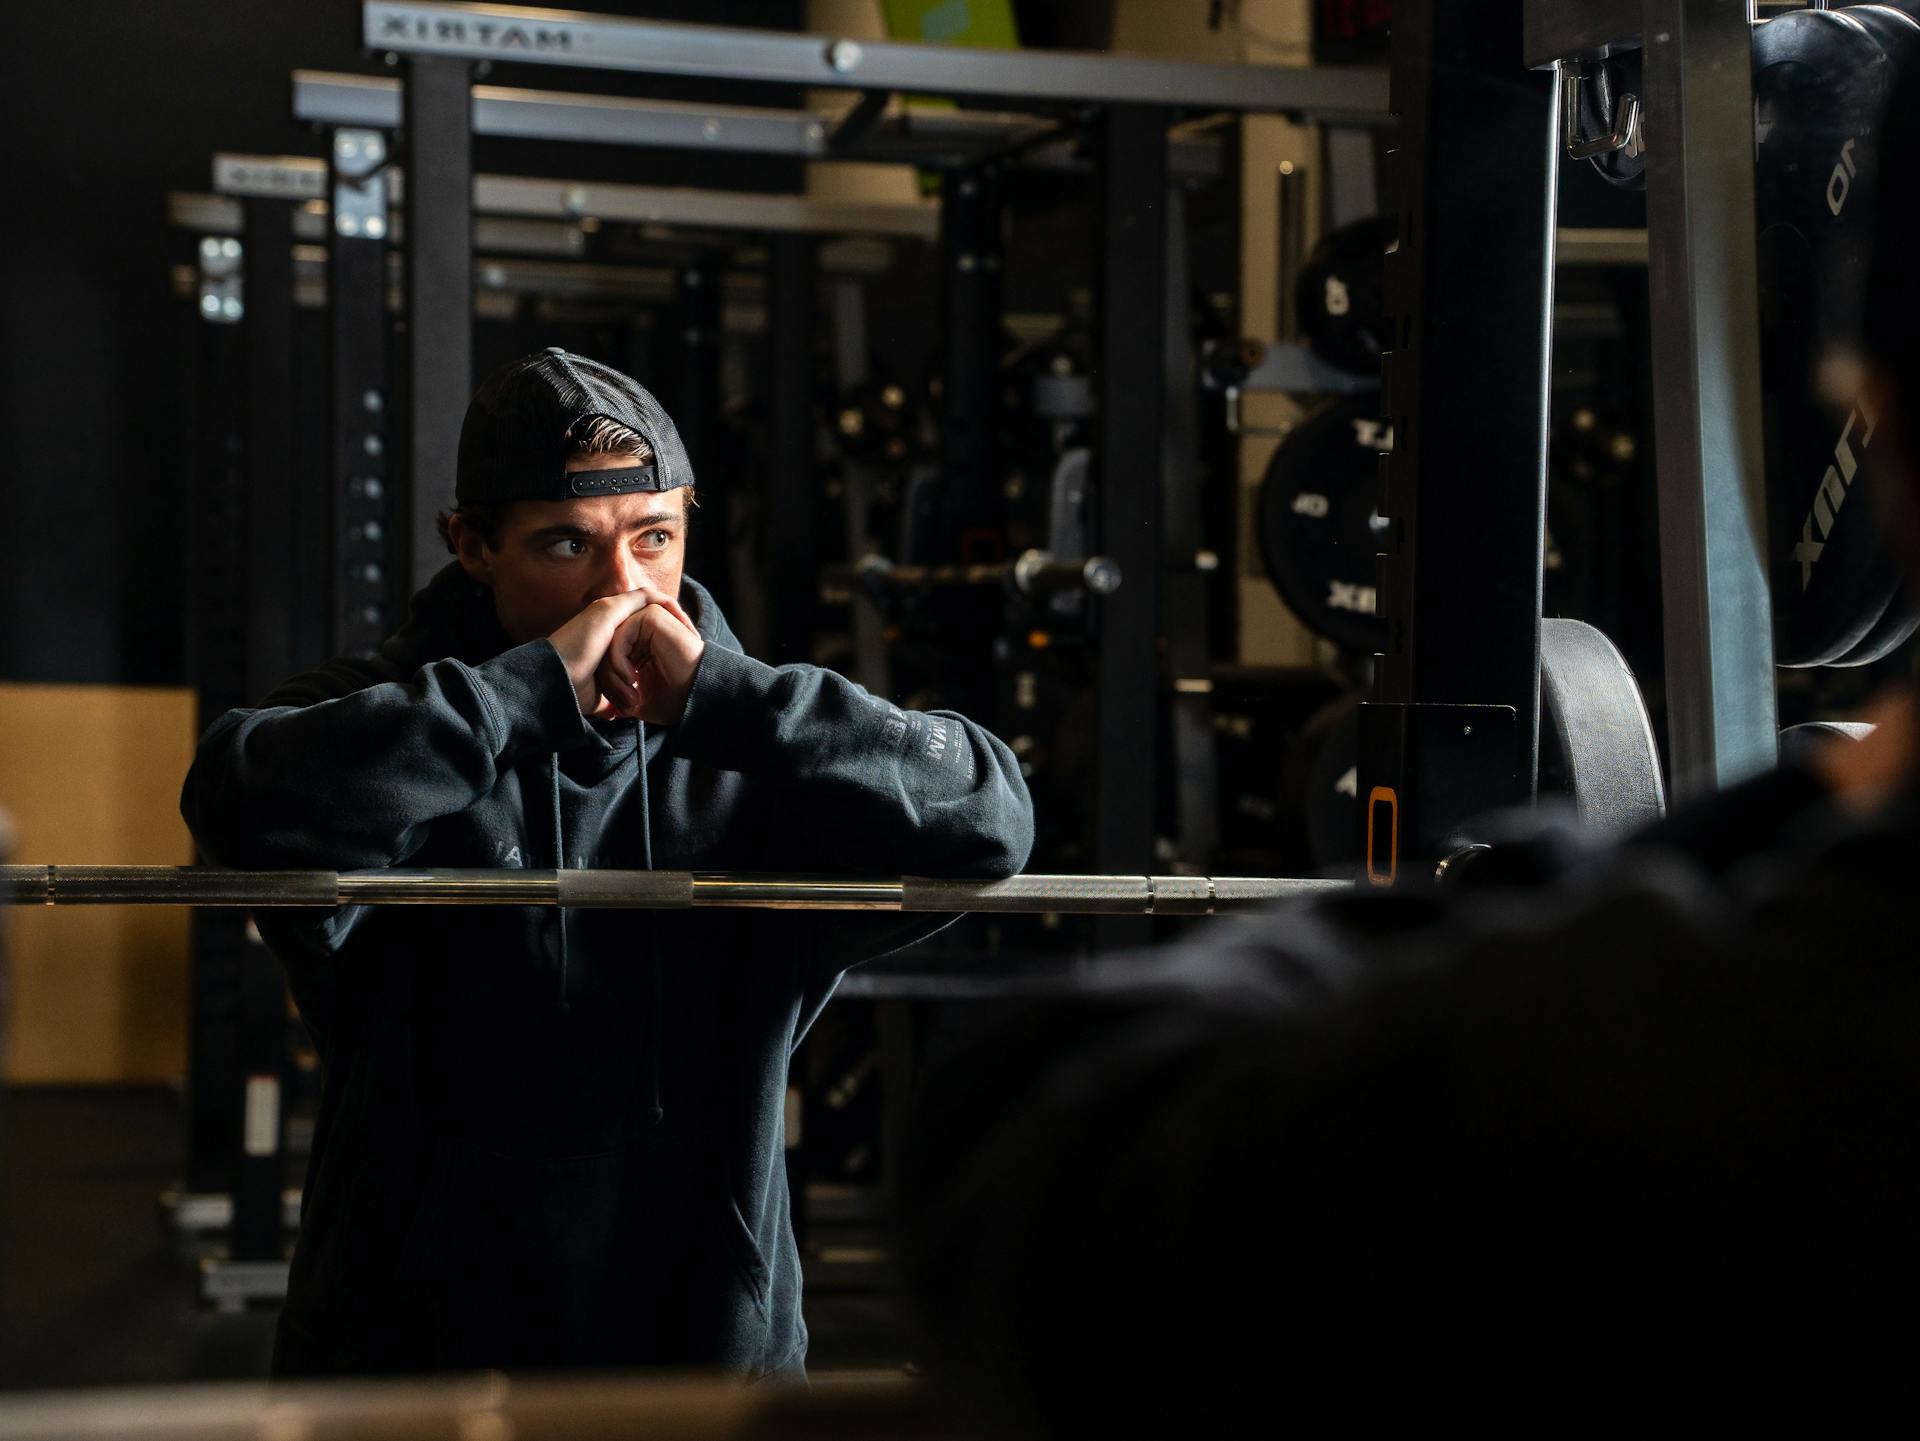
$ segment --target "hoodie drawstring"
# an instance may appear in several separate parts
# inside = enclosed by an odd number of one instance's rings
[[[559,755],[555,753],[550,756],[550,770],[555,859],[555,870],[566,870],[561,799],[559,780]],[[559,996],[557,1008],[563,1014],[569,1009],[568,986],[569,953],[567,929],[567,910],[563,907],[558,909],[559,924]]]
[[[648,1104],[655,1123],[663,1117],[661,1048],[663,1043],[664,981],[652,927],[647,927],[645,940],[652,1004],[648,1050]],[[650,803],[645,725],[636,719],[636,758],[639,771],[642,832],[641,860],[643,869],[652,870]],[[566,869],[559,775],[559,755],[550,755],[550,773],[556,871]],[[569,947],[567,931],[567,910],[559,907],[559,953],[560,965],[558,1010],[563,1014],[569,1009],[568,988]]]
[[[663,1117],[661,1052],[663,1040],[663,979],[653,927],[646,928],[647,963],[649,967],[652,1004],[648,1058],[649,1103],[653,1120],[657,1123]],[[650,807],[645,724],[636,719],[636,753],[640,776],[642,835],[642,867],[652,870]]]

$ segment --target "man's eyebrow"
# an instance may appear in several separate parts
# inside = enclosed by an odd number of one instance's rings
[[[601,532],[596,528],[575,523],[562,522],[539,528],[529,533],[529,539],[537,541],[567,538],[590,539]],[[646,529],[681,521],[683,517],[676,513],[664,510],[650,513],[622,527],[626,530]]]

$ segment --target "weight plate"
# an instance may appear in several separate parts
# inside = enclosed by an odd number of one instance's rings
[[[1920,22],[1897,6],[1884,4],[1865,4],[1842,7],[1842,13],[1861,24],[1897,59],[1901,46],[1909,42],[1920,29]]]
[[[1664,789],[1657,746],[1644,700],[1629,666],[1604,633],[1582,621],[1546,617],[1540,630],[1541,682],[1540,793],[1570,797],[1582,822],[1602,834],[1621,834],[1664,815]]]
[[[1212,722],[1220,787],[1220,854],[1234,858],[1228,869],[1243,868],[1252,873],[1290,874],[1313,863],[1308,775],[1318,748],[1321,713],[1344,694],[1343,684],[1332,675],[1302,668],[1288,668],[1272,672],[1217,677],[1212,695]]]
[[[1857,645],[1831,664],[1846,667],[1864,666],[1884,659],[1907,641],[1920,626],[1920,613],[1909,590],[1903,586],[1897,590],[1885,612]]]
[[[1379,417],[1380,395],[1371,391],[1335,400],[1295,426],[1271,457],[1259,499],[1259,531],[1266,568],[1283,600],[1311,629],[1350,650],[1366,654],[1382,652],[1386,642],[1386,625],[1377,617],[1376,561],[1385,527],[1377,509],[1380,490],[1379,456],[1392,445],[1390,429]]]
[[[1397,236],[1397,217],[1377,216],[1350,223],[1327,233],[1309,256],[1295,283],[1295,299],[1301,330],[1313,350],[1330,365],[1355,373],[1378,373],[1386,335],[1385,255]]]
[[[1886,7],[1855,7],[1872,13],[1860,19],[1851,11],[1795,11],[1777,16],[1755,29],[1754,45],[1763,387],[1776,660],[1785,666],[1833,665],[1860,648],[1901,588],[1901,569],[1890,548],[1873,498],[1876,422],[1851,393],[1830,399],[1824,384],[1829,354],[1850,342],[1861,303],[1874,173],[1876,123],[1896,70],[1880,37],[1899,37],[1903,53],[1920,30]]]
[[[1896,573],[1891,601],[1858,643],[1829,663],[1838,666],[1862,666],[1879,661],[1900,647],[1920,625],[1920,613],[1906,587],[1899,583],[1898,567],[1892,567]],[[1920,22],[1896,7],[1885,5],[1846,6],[1844,14],[1867,30],[1891,56],[1900,57],[1920,33]]]
[[[1803,763],[1819,750],[1839,739],[1862,741],[1874,731],[1874,725],[1866,722],[1816,721],[1787,727],[1779,733],[1779,755],[1782,763]]]
[[[1258,520],[1261,546],[1268,573],[1287,605],[1313,630],[1349,650],[1372,655],[1384,650],[1388,630],[1377,614],[1376,560],[1387,525],[1378,513],[1379,456],[1392,448],[1391,427],[1377,417],[1380,395],[1372,390],[1334,401],[1295,426],[1272,456],[1261,489]],[[1570,441],[1554,446],[1549,486],[1549,511],[1543,567],[1551,609],[1588,605],[1598,584],[1590,514],[1611,505],[1617,485],[1633,471],[1633,439],[1623,427],[1602,430],[1584,450]]]
[[[1315,869],[1339,869],[1357,863],[1362,855],[1357,784],[1359,733],[1358,710],[1364,695],[1358,692],[1336,698],[1312,716],[1288,750],[1280,792],[1294,813],[1289,819],[1295,832],[1304,832],[1306,855]]]
[[[1541,625],[1541,710],[1539,791],[1542,796],[1571,799],[1582,822],[1603,835],[1624,834],[1665,814],[1664,785],[1651,722],[1632,670],[1604,633],[1581,621],[1546,617]],[[1360,694],[1332,701],[1310,721],[1291,750],[1283,775],[1282,793],[1307,835],[1307,850],[1315,868],[1330,869],[1354,865],[1362,854],[1357,774]]]

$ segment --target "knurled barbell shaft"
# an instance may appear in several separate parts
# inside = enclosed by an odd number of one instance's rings
[[[989,881],[914,877],[862,878],[681,871],[579,870],[488,870],[242,871],[203,867],[0,865],[0,902],[12,905],[190,905],[258,908],[366,905],[497,905],[643,909],[744,908],[934,912],[1208,915],[1344,890],[1346,881],[1255,877],[1024,875]]]

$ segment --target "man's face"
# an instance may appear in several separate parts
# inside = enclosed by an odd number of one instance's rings
[[[508,507],[495,548],[455,517],[453,536],[461,564],[471,578],[491,589],[501,625],[515,645],[552,634],[594,601],[645,587],[678,598],[685,555],[686,489],[644,492],[552,502],[517,502]],[[633,463],[620,456],[577,456],[567,462],[569,471],[623,468]]]

